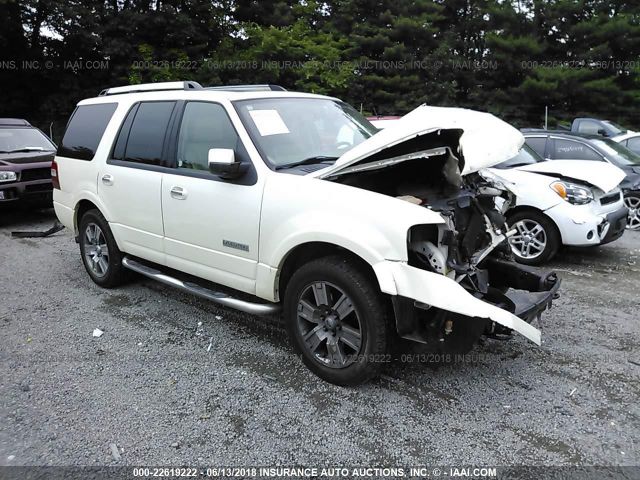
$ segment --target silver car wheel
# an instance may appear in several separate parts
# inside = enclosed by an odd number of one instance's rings
[[[103,277],[107,274],[109,266],[109,253],[105,235],[99,226],[94,223],[89,223],[86,227],[84,234],[85,235],[84,244],[84,252],[86,263],[93,273],[98,277]]]
[[[627,228],[632,230],[636,230],[640,229],[640,197],[634,196],[626,196],[624,199],[624,204],[629,210]]]
[[[305,287],[298,300],[297,326],[303,341],[304,347],[320,364],[332,368],[344,368],[356,361],[362,346],[362,331],[359,317],[351,300],[344,291],[332,283],[319,281]]]
[[[548,240],[547,235],[542,225],[535,221],[530,219],[524,219],[515,223],[512,227],[517,229],[517,233],[509,237],[509,243],[514,254],[519,257],[525,259],[534,259],[540,256],[546,248]]]

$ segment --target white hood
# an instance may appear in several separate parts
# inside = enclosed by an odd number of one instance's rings
[[[461,169],[462,175],[478,171],[483,168],[492,166],[514,157],[524,143],[524,137],[517,129],[488,113],[458,108],[434,107],[422,105],[398,120],[390,123],[390,125],[367,140],[348,151],[339,158],[334,165],[316,172],[312,175],[324,178],[335,174],[357,163],[366,163],[366,159],[388,148],[420,136],[429,134],[438,135],[440,130],[459,130],[463,131],[459,144],[459,151],[451,153],[463,159],[464,164]]]
[[[578,160],[553,160],[517,167],[514,169],[538,173],[545,173],[580,180],[588,183],[600,189],[606,193],[618,186],[625,177],[625,173],[619,168],[607,162]]]

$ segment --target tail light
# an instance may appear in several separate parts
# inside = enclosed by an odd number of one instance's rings
[[[52,180],[53,188],[58,189],[60,189],[60,184],[58,172],[58,166],[55,160],[55,158],[52,162],[51,167],[51,178]]]

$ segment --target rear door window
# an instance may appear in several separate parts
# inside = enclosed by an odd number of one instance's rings
[[[604,158],[590,147],[583,143],[578,141],[555,138],[551,150],[551,158],[555,160],[561,160],[565,159],[572,160],[591,160],[604,161]]]
[[[157,102],[143,102],[133,107],[124,120],[113,150],[112,159],[149,165],[164,166],[170,166],[164,153],[165,138],[171,117],[175,107],[175,101],[166,102],[161,101]]]
[[[112,117],[117,107],[117,103],[102,103],[104,104],[84,105],[78,106],[70,119],[61,143],[58,149],[57,155],[81,160],[91,161],[94,156],[108,124]]]

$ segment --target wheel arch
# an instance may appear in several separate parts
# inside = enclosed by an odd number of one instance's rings
[[[557,234],[560,239],[562,239],[562,235],[560,230],[553,218],[548,215],[542,210],[536,207],[528,205],[519,205],[510,209],[506,212],[507,224],[514,215],[523,212],[531,211],[544,217],[553,225]]]
[[[381,283],[376,272],[371,264],[361,256],[349,249],[333,243],[322,241],[310,241],[298,245],[291,249],[284,257],[281,262],[276,279],[276,299],[283,299],[289,281],[294,272],[302,265],[308,262],[316,259],[333,255],[339,255],[353,262],[356,267],[380,288]]]

